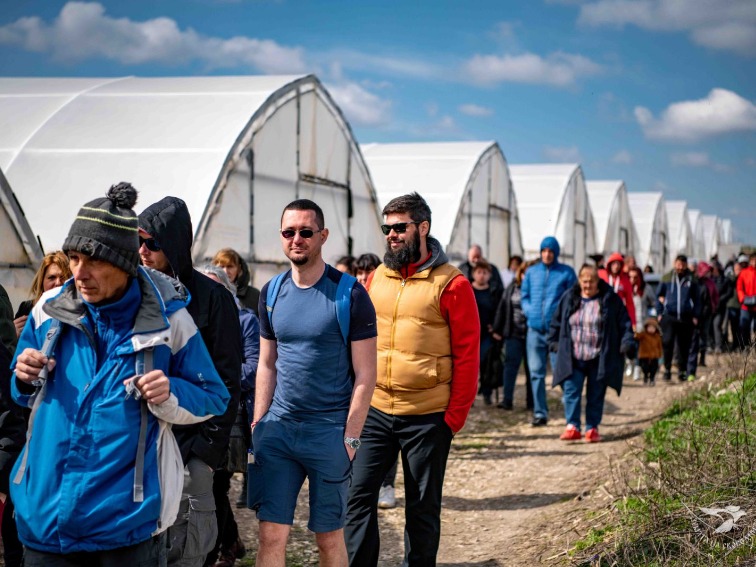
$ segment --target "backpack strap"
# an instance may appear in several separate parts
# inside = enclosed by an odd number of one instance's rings
[[[350,327],[351,305],[351,296],[352,290],[358,279],[346,273],[343,272],[337,287],[335,300],[336,306],[336,314],[344,344],[348,345],[348,339]]]
[[[266,308],[271,329],[273,328],[272,317],[274,306],[280,291],[280,288],[285,278],[289,276],[291,270],[286,271],[277,275],[269,282],[266,297]]]
[[[38,388],[34,395],[34,401],[33,401],[29,418],[26,439],[26,447],[20,464],[13,481],[15,485],[20,483],[27,467],[30,442],[32,436],[34,423],[37,412],[46,394],[48,375],[49,371],[47,365],[44,365],[40,372],[37,379],[31,383]],[[50,326],[46,334],[45,340],[40,350],[48,359],[52,357],[62,328],[59,320],[52,318]]]
[[[140,425],[136,458],[133,489],[133,502],[143,502],[144,498],[144,464],[146,448],[146,438],[148,426],[148,413],[147,402],[142,399],[140,406]],[[154,352],[152,347],[138,351],[136,354],[136,376],[139,377],[153,370],[154,366]]]

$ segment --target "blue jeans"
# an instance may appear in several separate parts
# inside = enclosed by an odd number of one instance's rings
[[[546,398],[546,378],[548,347],[547,344],[547,332],[541,332],[528,327],[526,343],[527,360],[531,376],[531,386],[533,391],[534,403],[534,417],[539,418],[548,418],[548,408]],[[552,353],[550,354],[552,370],[555,366],[556,360],[556,355]]]
[[[530,375],[529,368],[526,356],[526,340],[518,338],[507,338],[505,341],[505,356],[503,378],[503,398],[505,402],[512,403],[516,381],[520,366],[525,358],[525,370],[528,390],[527,395],[529,407],[533,405],[532,400],[532,388],[530,382]]]
[[[751,338],[754,322],[756,319],[756,311],[750,311],[742,309],[740,311],[740,329],[741,339],[745,347],[751,344]]]
[[[492,339],[490,335],[486,332],[481,333],[479,356],[480,364],[481,371],[483,369],[483,365],[488,352],[492,345]],[[490,397],[492,393],[492,388],[489,386],[485,386],[481,384],[481,394],[485,397]]]
[[[598,358],[588,361],[581,361],[573,358],[573,374],[562,383],[564,408],[566,421],[580,430],[581,424],[581,401],[584,381],[587,381],[586,404],[586,430],[598,427],[602,420],[604,401],[606,390],[606,383],[597,381],[598,365]]]

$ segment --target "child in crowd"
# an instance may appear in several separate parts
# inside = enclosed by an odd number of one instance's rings
[[[640,366],[643,372],[643,380],[644,384],[655,385],[655,377],[659,367],[659,360],[662,356],[662,340],[658,322],[655,318],[651,317],[645,320],[642,332],[636,333],[635,337],[639,344],[638,356]]]

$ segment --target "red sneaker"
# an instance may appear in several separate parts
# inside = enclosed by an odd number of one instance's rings
[[[568,424],[564,432],[560,437],[561,440],[568,441],[579,440],[582,438],[580,430],[573,425],[572,424]]]
[[[586,442],[593,443],[601,442],[600,436],[597,428],[591,428],[586,432],[585,437]]]

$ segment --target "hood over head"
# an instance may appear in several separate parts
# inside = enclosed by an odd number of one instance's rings
[[[139,216],[139,227],[155,239],[165,254],[176,276],[180,281],[184,281],[191,276],[192,266],[191,248],[193,241],[193,231],[191,219],[187,206],[181,198],[168,196],[146,208]]]
[[[547,248],[553,251],[555,256],[555,261],[558,261],[560,252],[560,246],[558,241],[555,237],[551,236],[547,236],[541,242],[539,250],[541,251]]]
[[[656,318],[654,317],[649,317],[644,321],[643,325],[643,329],[644,331],[646,327],[650,325],[654,327],[656,329],[657,333],[660,333],[660,326]]]
[[[696,275],[700,278],[706,276],[708,272],[712,271],[712,266],[708,263],[704,261],[700,261],[697,266],[696,271]]]
[[[609,256],[606,262],[606,265],[608,269],[609,267],[612,262],[619,261],[624,268],[624,258],[621,253],[615,252]]]

